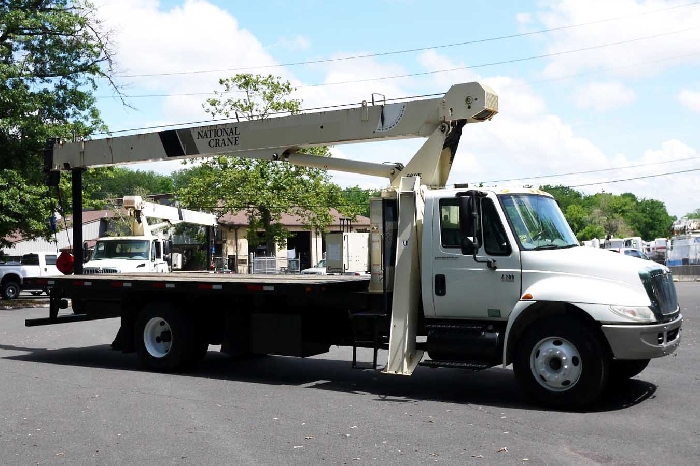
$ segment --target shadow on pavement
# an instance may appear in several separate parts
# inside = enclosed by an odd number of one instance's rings
[[[326,359],[315,358],[310,359],[276,356],[257,357],[241,359],[210,351],[200,367],[181,376],[266,384],[285,385],[341,392],[363,396],[372,396],[376,401],[398,403],[413,403],[424,400],[471,404],[530,410],[547,410],[526,400],[517,385],[511,369],[493,368],[477,373],[471,373],[456,369],[418,367],[411,377],[394,376],[371,370],[353,369],[349,360]],[[138,359],[134,354],[125,355],[111,350],[109,345],[50,350],[0,344],[0,350],[25,352],[26,354],[7,356],[3,359],[42,363],[118,370],[141,371]],[[608,391],[592,412],[603,412],[625,409],[653,398],[657,388],[654,384],[634,378]]]

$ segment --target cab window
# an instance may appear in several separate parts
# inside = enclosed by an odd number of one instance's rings
[[[498,213],[492,200],[484,197],[481,204],[482,212],[482,227],[484,251],[489,255],[502,256],[510,255],[511,250],[504,227],[499,217]]]
[[[26,254],[22,256],[21,261],[21,265],[40,265],[39,260],[39,256],[36,254]]]
[[[511,250],[506,233],[492,199],[485,198],[481,200],[480,216],[481,222],[477,222],[477,234],[483,247],[485,254],[501,256],[510,255]],[[461,239],[459,217],[459,198],[448,198],[440,200],[440,228],[441,244],[443,248],[461,249]],[[469,225],[467,229],[471,237],[473,226]]]
[[[459,219],[459,198],[448,198],[440,200],[440,237],[442,248],[453,248],[457,249],[461,248],[461,239]]]

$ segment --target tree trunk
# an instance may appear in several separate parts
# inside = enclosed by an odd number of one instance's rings
[[[261,208],[261,217],[263,225],[264,231],[265,242],[267,251],[269,257],[274,256],[275,248],[275,242],[273,237],[271,233],[271,215],[268,209],[264,208]]]

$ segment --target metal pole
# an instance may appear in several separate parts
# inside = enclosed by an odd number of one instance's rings
[[[73,243],[74,265],[74,275],[82,275],[83,271],[83,263],[82,212],[82,168],[74,168],[72,171],[72,195],[73,217]]]

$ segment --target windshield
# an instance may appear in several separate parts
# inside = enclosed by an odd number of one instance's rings
[[[92,260],[113,259],[122,259],[145,260],[149,258],[149,240],[117,240],[115,241],[98,241],[95,247]]]
[[[326,268],[326,259],[322,259],[316,264],[315,268]]]
[[[578,242],[561,211],[553,198],[537,195],[515,194],[499,195],[514,231],[515,236],[524,250],[558,249],[578,246]]]

